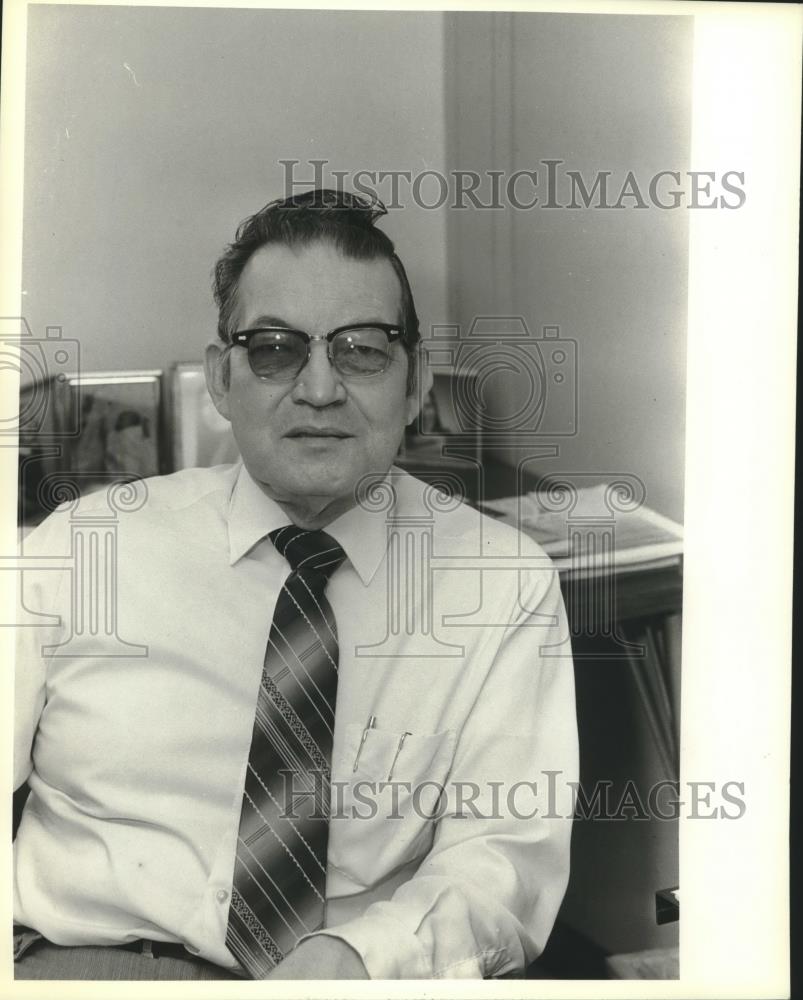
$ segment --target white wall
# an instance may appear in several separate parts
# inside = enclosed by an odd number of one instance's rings
[[[552,323],[577,344],[579,421],[577,436],[561,441],[559,458],[539,465],[542,472],[631,472],[645,481],[648,504],[679,521],[683,516],[683,491],[688,209],[515,209],[509,206],[501,210],[452,212],[448,218],[452,315],[465,331],[475,315],[522,315],[532,333]],[[633,171],[646,194],[649,179],[660,170],[687,171],[690,145],[691,18],[527,13],[508,15],[474,14],[447,15],[447,131],[450,168],[539,172],[541,205],[546,198],[545,159],[563,159],[560,171],[579,170],[589,187],[598,171],[612,171],[613,202],[628,171]],[[515,410],[510,379],[489,383],[489,402],[500,416]],[[524,202],[533,192],[525,180],[516,191]],[[510,452],[504,457],[517,462],[526,454]],[[557,201],[568,203],[565,183]]]
[[[241,219],[285,191],[280,159],[328,159],[330,169],[444,169],[442,18],[440,14],[347,13],[32,5],[29,9],[28,87],[24,233],[23,310],[36,336],[48,325],[59,325],[81,344],[83,369],[167,367],[174,361],[198,359],[217,322],[210,291],[210,269]],[[384,226],[407,263],[423,320],[446,315],[445,216],[414,209],[394,213]]]

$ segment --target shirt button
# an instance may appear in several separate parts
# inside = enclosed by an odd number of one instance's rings
[[[228,899],[228,892],[223,889],[219,889],[216,893],[216,898],[219,903],[225,903]]]

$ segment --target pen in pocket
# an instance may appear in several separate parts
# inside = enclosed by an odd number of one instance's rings
[[[368,717],[368,721],[362,733],[358,749],[353,766],[353,772],[357,771],[359,760],[370,729],[375,728],[376,724],[376,717],[372,714]]]
[[[387,781],[391,780],[394,768],[407,736],[412,734],[409,732],[405,731],[401,736],[388,774]]]

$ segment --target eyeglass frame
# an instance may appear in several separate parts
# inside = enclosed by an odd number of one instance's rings
[[[334,361],[331,347],[335,337],[345,332],[370,328],[380,330],[387,335],[389,346],[405,337],[405,331],[402,326],[380,322],[365,322],[348,324],[338,327],[326,334],[310,335],[304,331],[289,327],[277,326],[266,326],[246,329],[232,333],[227,347],[241,346],[246,348],[252,373],[263,381],[289,382],[294,381],[309,363],[311,355],[311,343],[319,341],[327,341],[327,355],[329,362],[342,378],[363,380],[387,373],[390,363],[390,356],[386,367],[379,371],[358,375],[340,372]],[[306,346],[306,358],[298,370],[291,378],[281,379],[259,374],[253,370],[248,345],[255,333],[276,332],[289,333],[299,337]]]

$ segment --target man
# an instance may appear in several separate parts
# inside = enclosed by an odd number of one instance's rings
[[[76,647],[70,523],[103,507],[102,493],[51,516],[27,541],[25,555],[64,556],[63,569],[26,574],[26,608],[58,617],[58,625],[22,629],[17,678],[16,785],[27,779],[31,792],[16,839],[14,907],[19,978],[389,978],[490,977],[518,972],[543,949],[567,883],[571,807],[568,785],[578,769],[572,667],[557,576],[537,545],[392,467],[406,425],[416,418],[428,375],[418,355],[418,322],[407,277],[388,237],[375,226],[377,209],[354,196],[320,191],[273,203],[243,223],[215,270],[219,336],[206,351],[207,382],[216,407],[231,423],[243,462],[146,480],[142,507],[119,515],[115,634],[148,654],[112,657],[86,637]]]

